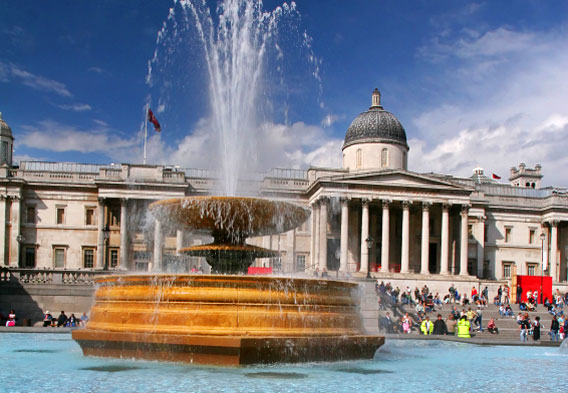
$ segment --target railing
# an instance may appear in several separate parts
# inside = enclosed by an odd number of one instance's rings
[[[0,268],[0,285],[11,283],[16,283],[28,285],[40,285],[44,284],[65,285],[92,285],[96,276],[110,273],[107,271],[94,271],[72,270],[46,270],[19,268]]]

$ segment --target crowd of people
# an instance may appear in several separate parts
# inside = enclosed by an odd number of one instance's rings
[[[43,327],[77,327],[85,325],[89,318],[85,312],[81,317],[77,318],[73,312],[69,317],[62,310],[60,314],[56,319],[49,311],[45,311],[43,315]],[[16,313],[14,309],[10,309],[10,311],[7,317],[0,313],[0,323],[8,327],[16,327],[18,319]]]
[[[388,333],[395,334],[408,334],[415,331],[425,335],[453,335],[464,338],[469,338],[474,331],[484,332],[483,311],[487,306],[489,291],[487,285],[480,291],[473,286],[469,298],[467,293],[460,293],[453,284],[448,289],[448,293],[443,296],[436,292],[432,293],[427,285],[411,290],[408,286],[403,290],[388,283],[377,282],[376,286],[379,302],[379,309],[386,310],[387,303],[413,306],[415,312],[412,316],[407,313],[397,318],[393,318],[388,311],[379,321],[379,327]],[[526,302],[522,295],[522,288],[518,285],[515,300],[521,312],[517,318],[521,340],[526,341],[530,337],[536,341],[541,339],[542,322],[538,316],[531,320],[527,312],[536,310],[539,298],[539,291],[526,291]],[[568,329],[568,321],[564,316],[563,310],[564,304],[568,303],[568,293],[563,295],[557,290],[551,301],[546,297],[544,304],[553,318],[549,330],[550,339],[556,341],[563,340]],[[499,287],[492,302],[499,307],[499,314],[503,317],[515,317],[511,305],[511,289],[507,284]],[[429,314],[442,309],[447,304],[451,308],[446,319],[438,313],[436,319],[432,321]],[[499,334],[499,329],[494,318],[490,318],[486,326],[487,331],[492,334]],[[462,310],[457,310],[460,305]]]

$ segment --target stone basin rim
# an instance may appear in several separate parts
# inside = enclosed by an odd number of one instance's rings
[[[105,282],[111,282],[120,280],[129,281],[151,282],[161,278],[160,282],[169,280],[186,279],[189,281],[210,281],[216,283],[220,281],[233,282],[237,281],[248,282],[256,282],[260,284],[264,283],[293,281],[297,283],[321,285],[321,284],[337,286],[350,287],[354,289],[360,286],[356,282],[340,280],[300,277],[273,276],[263,275],[246,275],[224,274],[203,274],[197,273],[193,274],[187,273],[161,273],[149,274],[145,273],[139,274],[128,273],[126,274],[117,274],[99,275],[93,279],[98,284]]]

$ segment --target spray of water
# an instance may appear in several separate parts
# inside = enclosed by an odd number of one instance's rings
[[[217,7],[212,9],[205,0],[176,0],[158,34],[156,49],[148,65],[147,83],[151,86],[156,85],[155,75],[171,72],[171,64],[179,60],[174,59],[178,53],[184,50],[193,55],[187,58],[187,72],[192,73],[198,69],[207,79],[211,132],[215,134],[218,145],[217,152],[210,152],[221,169],[222,195],[236,196],[239,177],[255,168],[257,140],[262,137],[262,123],[267,121],[268,113],[274,107],[271,98],[288,94],[285,80],[283,67],[275,64],[283,60],[291,36],[301,37],[299,45],[304,48],[308,63],[313,66],[312,77],[320,86],[318,61],[311,50],[311,38],[305,33],[299,33],[292,20],[300,20],[295,3],[285,3],[271,11],[266,11],[261,0],[220,0]],[[184,77],[176,73],[175,80],[160,81],[159,92],[158,107],[163,106],[166,101],[173,99],[168,85],[180,84]],[[286,122],[288,114],[288,105],[279,105]],[[194,85],[199,82],[194,79],[186,83]]]

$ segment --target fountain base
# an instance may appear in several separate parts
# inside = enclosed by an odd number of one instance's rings
[[[85,355],[125,358],[134,358],[222,365],[236,365],[256,363],[323,361],[372,358],[375,352],[384,342],[384,337],[365,335],[358,312],[358,303],[355,299],[359,286],[354,283],[329,280],[229,275],[131,275],[127,276],[103,276],[96,279],[95,305],[91,308],[91,318],[85,328],[73,331],[72,336],[80,345]]]
[[[377,349],[384,344],[384,337],[375,336],[287,337],[236,337],[201,336],[122,333],[98,331],[77,330],[73,332],[73,337],[80,345],[84,355],[93,356],[183,362],[201,364],[233,366],[264,363],[323,361],[334,361],[358,359],[372,359]]]

